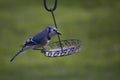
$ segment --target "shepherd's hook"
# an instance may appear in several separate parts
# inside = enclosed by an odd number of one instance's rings
[[[48,8],[46,0],[44,0],[44,6],[45,8],[49,13],[50,11],[53,18],[54,23],[56,28],[59,28],[57,26],[55,17],[54,12],[56,10],[57,6],[57,0],[55,0],[54,5],[52,8]],[[58,34],[58,38],[60,45],[62,53],[63,51],[61,40],[59,35]]]
[[[48,8],[46,0],[44,0],[44,6],[47,11],[52,12],[50,11],[55,11],[55,10],[57,7],[57,0],[55,0],[54,6],[52,8]]]

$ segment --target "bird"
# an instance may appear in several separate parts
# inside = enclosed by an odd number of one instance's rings
[[[61,35],[61,33],[53,26],[47,26],[44,30],[38,33],[34,36],[26,40],[26,41],[20,50],[11,58],[10,62],[12,62],[16,57],[17,56],[24,51],[28,49],[38,50],[38,49],[42,51],[40,52],[45,52],[46,51],[45,47],[49,42],[53,36],[57,35]]]

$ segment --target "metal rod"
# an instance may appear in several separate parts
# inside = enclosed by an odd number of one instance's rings
[[[57,7],[57,0],[55,0],[55,2],[53,8],[48,8],[46,0],[44,0],[44,6],[45,8],[49,13],[50,11],[53,18],[53,21],[56,28],[58,29],[56,22],[55,16],[53,10],[54,12]],[[63,49],[60,37],[60,35],[58,35],[58,39],[60,44],[61,50],[63,53]]]
[[[51,12],[53,19],[55,27],[58,29],[56,22],[55,16],[53,11],[51,11]],[[58,33],[58,38],[61,49],[62,52],[63,50],[62,43],[61,42],[60,35]]]

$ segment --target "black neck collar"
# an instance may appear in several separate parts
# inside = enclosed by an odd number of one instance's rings
[[[48,40],[50,40],[51,39],[48,33]]]

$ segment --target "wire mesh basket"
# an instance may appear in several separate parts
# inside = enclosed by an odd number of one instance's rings
[[[47,48],[46,46],[47,51],[45,52],[44,53],[45,56],[50,57],[57,57],[70,55],[75,53],[79,51],[81,46],[81,42],[77,39],[71,39],[67,40],[61,40],[62,48],[60,45],[59,41],[48,44]]]

